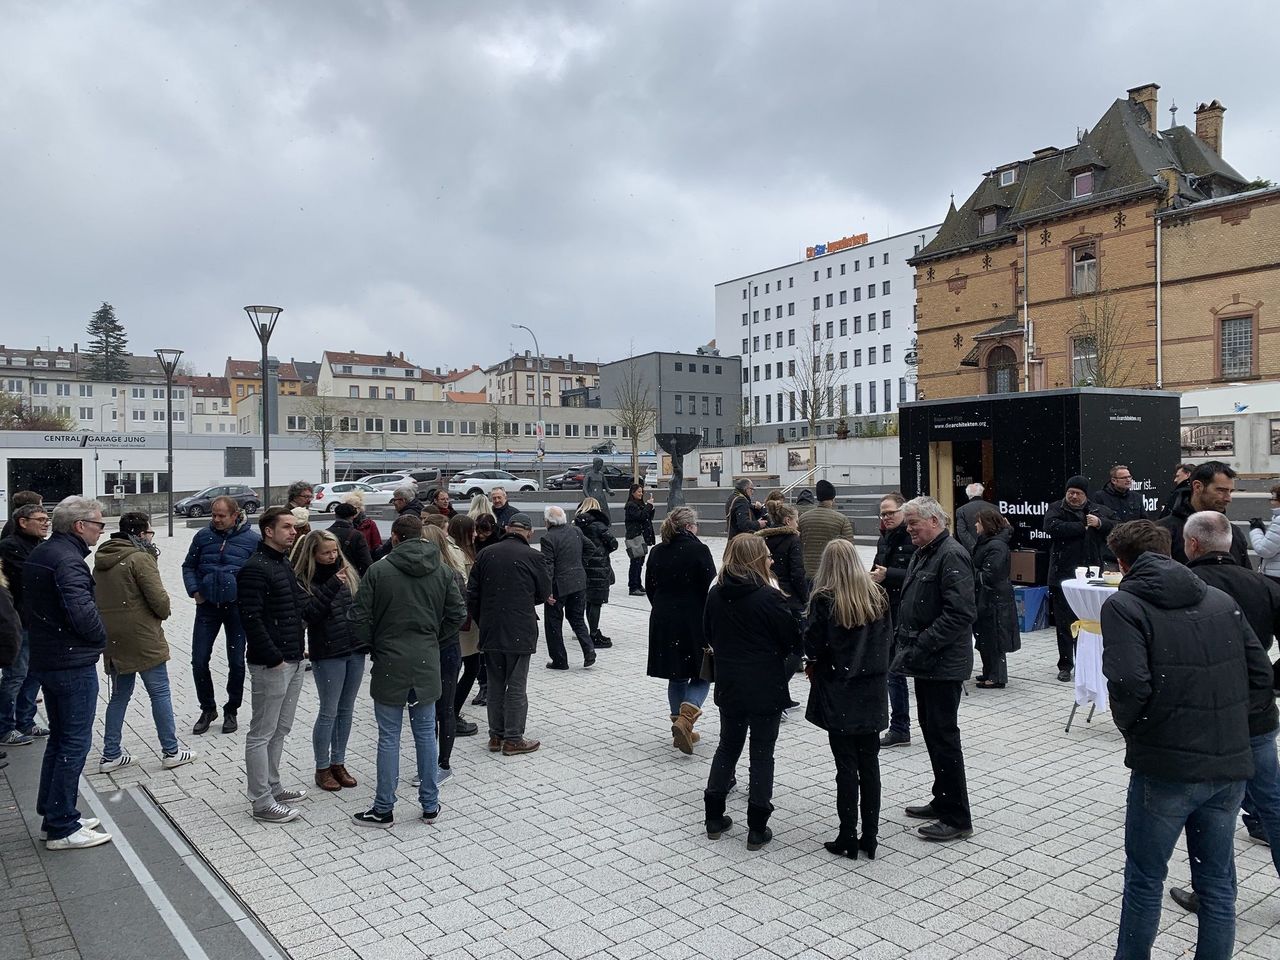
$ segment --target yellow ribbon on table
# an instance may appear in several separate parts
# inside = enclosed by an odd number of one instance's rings
[[[1078,638],[1079,633],[1083,631],[1096,634],[1101,635],[1101,625],[1099,621],[1081,619],[1075,621],[1071,624],[1070,631],[1073,638]]]

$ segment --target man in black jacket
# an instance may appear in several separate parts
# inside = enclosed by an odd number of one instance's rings
[[[306,797],[306,789],[285,789],[280,783],[279,764],[285,740],[292,726],[304,675],[304,620],[301,612],[306,598],[287,557],[296,537],[294,516],[284,507],[271,507],[262,512],[258,523],[262,538],[256,551],[237,572],[239,611],[247,642],[246,657],[252,688],[250,729],[245,742],[247,791],[254,819],[271,823],[288,823],[300,815],[290,804]]]
[[[373,562],[367,539],[361,531],[355,528],[354,521],[359,512],[355,506],[349,503],[341,502],[333,510],[337,519],[329,526],[328,531],[336,537],[343,554],[362,577]]]
[[[909,817],[936,821],[922,826],[917,833],[928,841],[952,841],[973,835],[958,717],[962,686],[973,670],[973,623],[976,617],[974,582],[968,551],[947,532],[947,514],[933,497],[918,497],[904,504],[905,524],[916,550],[903,583],[895,635],[896,648],[891,670],[915,678],[917,713],[934,774],[932,802],[905,808]]]
[[[546,528],[539,545],[551,583],[551,596],[547,597],[544,609],[547,648],[550,660],[546,665],[548,669],[568,670],[568,659],[563,636],[563,626],[566,616],[582,650],[585,668],[593,665],[597,658],[585,615],[587,578],[583,555],[589,555],[596,550],[578,527],[569,523],[564,508],[552,505],[544,509]]]
[[[13,662],[4,669],[0,683],[0,747],[29,745],[37,737],[47,736],[49,731],[36,722],[36,703],[40,684],[29,672],[30,644],[27,613],[23,589],[23,569],[30,554],[45,538],[49,530],[50,518],[42,503],[28,503],[15,510],[12,517],[13,533],[0,540],[0,568],[8,582],[14,606],[20,618],[21,632],[19,652]]]
[[[978,536],[975,526],[977,513],[989,505],[984,498],[984,484],[974,482],[968,485],[965,490],[967,502],[956,510],[955,525],[955,536],[971,553],[977,541]]]
[[[507,521],[505,534],[494,544],[479,553],[471,571],[467,589],[467,611],[479,628],[479,647],[485,658],[488,686],[489,750],[508,756],[533,752],[539,748],[541,742],[524,738],[528,706],[526,691],[530,658],[536,649],[538,626],[536,607],[552,595],[551,581],[543,556],[528,545],[533,523],[524,513],[516,513]]]
[[[496,486],[490,492],[489,497],[497,524],[499,536],[504,530],[506,525],[519,511],[509,501],[507,491],[502,486]]]
[[[1163,502],[1157,519],[1162,519],[1170,515],[1182,491],[1189,487],[1190,477],[1197,465],[1189,463],[1179,463],[1175,469],[1173,480],[1174,485]]]
[[[1116,523],[1145,518],[1146,513],[1141,492],[1132,490],[1133,477],[1129,467],[1123,463],[1111,466],[1107,483],[1090,497],[1090,502],[1107,507],[1112,511]]]
[[[1074,663],[1075,640],[1071,632],[1071,624],[1077,619],[1061,589],[1061,582],[1075,578],[1075,569],[1080,566],[1101,566],[1107,536],[1115,525],[1114,517],[1109,508],[1088,501],[1088,478],[1076,475],[1068,481],[1064,499],[1051,505],[1044,516],[1043,529],[1051,539],[1048,580],[1051,588],[1053,609],[1059,654],[1058,665],[1058,681],[1071,682]]]
[[[892,492],[885,495],[880,503],[879,518],[881,531],[870,577],[884,588],[888,597],[892,621],[897,622],[902,586],[915,549],[904,521],[904,498],[900,493]],[[910,744],[910,703],[907,683],[904,675],[890,671],[888,675],[888,688],[890,707],[889,729],[881,739],[881,747],[889,747]]]
[[[1117,956],[1148,957],[1157,932],[1167,863],[1185,829],[1193,884],[1200,895],[1197,956],[1230,957],[1235,933],[1234,825],[1247,782],[1254,774],[1249,721],[1253,706],[1272,696],[1272,673],[1265,653],[1235,601],[1169,558],[1168,532],[1146,519],[1118,526],[1108,539],[1125,576],[1117,592],[1102,607],[1103,663],[1115,723],[1124,735],[1131,776],[1125,825],[1126,864]]]
[[[1187,519],[1195,512],[1210,510],[1225,514],[1232,498],[1237,472],[1222,461],[1209,461],[1195,467],[1190,477],[1188,486],[1180,492],[1173,505],[1170,515],[1159,520],[1158,524],[1168,530],[1171,537],[1171,556],[1175,561],[1186,564],[1187,560],[1184,545],[1183,527]],[[1248,540],[1244,532],[1233,525],[1230,553],[1242,567],[1253,569],[1248,557]]]
[[[749,478],[741,478],[734,483],[734,491],[726,505],[727,537],[730,541],[736,536],[745,533],[753,533],[766,525],[764,506],[751,500],[754,486]]]

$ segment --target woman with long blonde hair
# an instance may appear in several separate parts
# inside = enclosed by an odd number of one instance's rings
[[[333,791],[357,786],[357,781],[345,768],[345,753],[351,729],[354,704],[364,673],[368,648],[357,640],[350,626],[349,613],[359,586],[359,575],[342,553],[337,537],[325,530],[314,530],[297,543],[293,556],[293,566],[299,582],[307,596],[303,606],[303,617],[307,625],[309,657],[319,699],[319,707],[313,730],[313,747],[316,785],[323,790]]]
[[[823,844],[830,853],[856,860],[860,850],[873,860],[876,853],[881,794],[878,759],[880,731],[888,726],[887,677],[893,633],[887,593],[871,579],[852,543],[838,538],[825,546],[814,581],[805,633],[806,671],[812,685],[805,719],[827,731],[836,769],[837,809],[840,826],[836,839]],[[860,806],[862,833],[857,832]]]
[[[488,497],[483,494],[475,494],[471,499],[468,511],[468,516],[474,520],[482,515],[495,516],[492,506]]]
[[[729,541],[717,582],[711,587],[704,608],[704,634],[714,656],[715,700],[720,712],[721,733],[704,796],[706,832],[715,840],[733,823],[725,814],[726,798],[738,759],[750,734],[747,849],[758,850],[773,838],[767,825],[772,809],[774,750],[782,713],[790,701],[787,685],[792,669],[788,659],[799,655],[801,640],[798,623],[771,577],[769,551],[758,537],[740,536]]]

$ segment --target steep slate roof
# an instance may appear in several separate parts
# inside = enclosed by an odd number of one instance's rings
[[[933,241],[907,262],[915,266],[968,249],[997,246],[1016,241],[1020,230],[1040,221],[1142,195],[1164,195],[1166,188],[1160,171],[1171,170],[1177,174],[1175,207],[1238,192],[1248,181],[1185,126],[1177,126],[1153,135],[1146,130],[1147,109],[1130,99],[1117,99],[1077,145],[1017,162],[1018,180],[1009,187],[999,188],[999,170],[1009,168],[1008,163],[990,172],[960,209],[950,210]],[[1071,199],[1073,171],[1090,166],[1094,168],[1094,192],[1077,200]],[[1007,208],[1007,214],[993,233],[979,236],[979,211],[993,207]]]
[[[227,398],[231,395],[228,380],[224,377],[218,377],[210,375],[201,376],[179,376],[174,379],[174,384],[186,386],[191,390],[194,396]]]

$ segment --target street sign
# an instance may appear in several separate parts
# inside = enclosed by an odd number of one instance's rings
[[[913,349],[906,352],[904,356],[904,362],[910,366],[917,366],[919,363],[919,355],[918,351]]]

